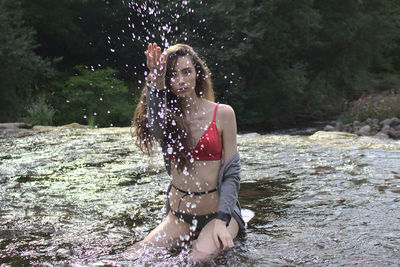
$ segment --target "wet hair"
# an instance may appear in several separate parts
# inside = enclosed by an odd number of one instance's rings
[[[198,55],[189,45],[183,44],[177,44],[167,49],[168,57],[167,62],[166,85],[169,90],[170,88],[170,82],[171,74],[174,70],[178,57],[188,56],[190,57],[195,68],[196,75],[196,80],[195,91],[197,96],[211,101],[215,101],[214,91],[213,91],[209,68],[205,64],[205,63]]]
[[[170,82],[171,76],[177,61],[179,57],[188,56],[190,57],[195,68],[196,76],[196,80],[195,91],[197,96],[211,101],[215,101],[215,98],[209,70],[205,63],[189,45],[183,44],[177,44],[167,49],[168,56],[167,61],[166,79],[165,83],[167,88],[167,105],[165,118],[166,122],[164,140],[168,148],[172,148],[174,159],[171,165],[176,168],[181,172],[190,167],[192,155],[191,150],[194,146],[185,118],[183,105],[183,101],[173,93]],[[133,119],[132,128],[132,136],[136,136],[136,141],[135,143],[142,152],[151,155],[155,145],[155,139],[147,120],[147,106],[146,99],[147,87],[144,87],[138,104],[137,104]]]

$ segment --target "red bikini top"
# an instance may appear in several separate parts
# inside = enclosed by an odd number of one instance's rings
[[[196,146],[192,151],[192,155],[196,161],[209,161],[218,160],[222,159],[222,146],[221,142],[216,123],[216,114],[219,104],[217,104],[214,111],[213,120],[200,138]],[[173,155],[170,155],[170,159],[173,160]]]

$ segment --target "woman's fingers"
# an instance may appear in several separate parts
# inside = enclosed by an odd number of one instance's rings
[[[234,245],[233,240],[230,238],[228,241],[228,248],[232,248]]]
[[[217,248],[220,248],[220,242],[217,234],[213,234],[213,239],[214,243]]]
[[[146,61],[147,67],[150,67],[151,63],[148,50],[147,50],[144,52],[146,57]]]
[[[147,62],[147,67],[151,70],[156,70],[161,71],[163,70],[167,60],[168,55],[167,54],[165,50],[162,54],[161,50],[162,49],[156,45],[158,44],[154,43],[148,43],[148,48],[145,52],[146,57],[147,59],[146,64]]]
[[[223,245],[222,249],[226,249],[230,247],[229,246],[228,243],[229,245],[227,238],[223,238],[225,239],[222,239],[222,245]]]
[[[224,246],[221,248],[225,250],[226,249],[232,248],[234,246],[233,241],[233,240],[230,236],[226,236],[223,238],[221,238],[222,245]]]
[[[158,47],[156,43],[152,43],[154,44],[151,44],[151,48],[152,48],[151,52],[153,63],[156,64],[158,59],[157,54],[157,49]]]
[[[158,47],[156,49],[156,56],[157,62],[160,62],[162,58],[161,57],[161,49],[162,48]]]
[[[227,236],[223,238],[217,235],[214,235],[213,238],[213,240],[217,248],[225,250],[233,247],[234,246],[232,238]]]
[[[150,44],[148,44],[148,56],[150,60],[152,59],[153,55],[153,46],[150,42]]]
[[[162,58],[162,63],[165,64],[166,64],[168,55],[166,51],[164,50]]]

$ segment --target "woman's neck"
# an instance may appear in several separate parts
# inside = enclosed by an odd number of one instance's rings
[[[185,116],[186,117],[188,118],[197,116],[200,112],[204,112],[205,111],[204,106],[204,99],[201,98],[196,95],[194,96],[192,96],[184,98],[182,103]]]

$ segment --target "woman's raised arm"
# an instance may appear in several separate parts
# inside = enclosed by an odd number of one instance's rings
[[[167,56],[166,52],[161,53],[161,49],[156,43],[152,44],[148,44],[148,48],[145,52],[146,58],[146,63],[149,70],[146,83],[147,87],[146,99],[147,105],[147,116],[149,124],[154,136],[161,145],[163,144],[165,123],[166,105],[166,97],[165,82],[166,66]]]

